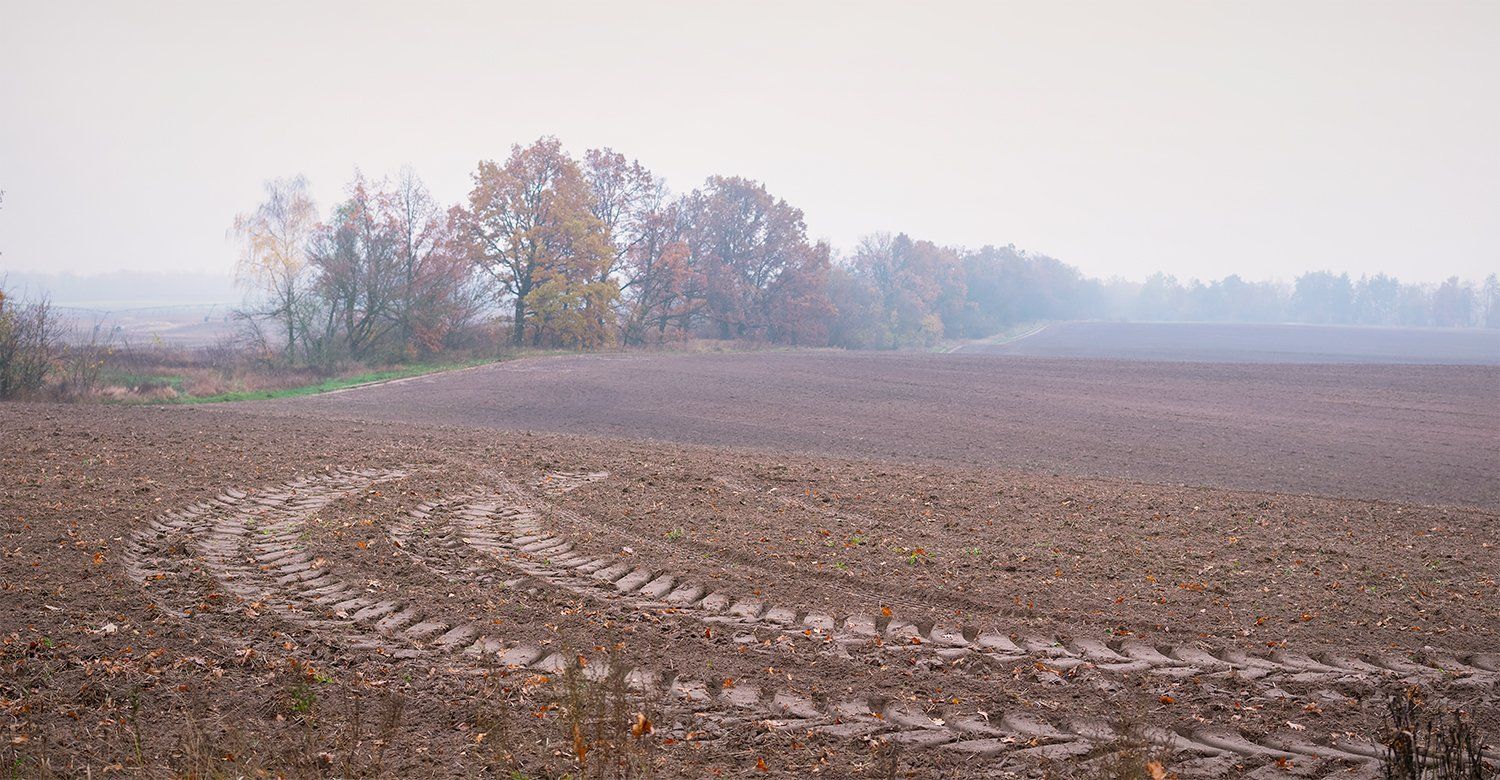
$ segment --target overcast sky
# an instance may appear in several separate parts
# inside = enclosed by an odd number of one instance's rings
[[[864,233],[886,229],[955,245],[1007,244],[1057,256],[1092,275],[1289,278],[1308,268],[1390,273],[1421,282],[1456,274],[1476,279],[1500,267],[1500,2],[906,2],[498,2],[0,2],[0,269],[95,272],[119,269],[229,272],[235,252],[224,234],[235,213],[254,207],[264,178],[304,173],[326,208],[357,167],[377,177],[410,162],[442,201],[462,200],[477,160],[505,157],[511,144],[553,133],[574,153],[606,144],[642,161],[683,192],[714,173],[752,176],[805,212],[810,233],[847,249]]]

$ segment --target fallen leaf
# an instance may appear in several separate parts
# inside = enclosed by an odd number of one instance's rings
[[[581,763],[585,761],[589,747],[583,736],[581,725],[576,722],[573,727],[573,744],[575,755]]]

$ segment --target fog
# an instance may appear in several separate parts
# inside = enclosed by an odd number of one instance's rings
[[[1438,283],[1452,274],[1478,281],[1500,262],[1500,46],[1500,5],[1489,3],[723,3],[416,4],[404,3],[0,3],[0,272],[183,271],[227,275],[235,258],[225,232],[235,214],[254,207],[266,178],[306,173],[325,208],[358,168],[376,177],[411,163],[445,204],[464,200],[477,160],[504,158],[511,145],[555,134],[571,152],[607,145],[641,160],[681,192],[716,174],[747,176],[805,212],[810,235],[847,250],[871,231],[900,231],[947,246],[1013,245],[1067,262],[1091,277],[1143,280],[1156,271],[1187,279],[1291,280],[1306,270],[1395,275],[1405,281]]]

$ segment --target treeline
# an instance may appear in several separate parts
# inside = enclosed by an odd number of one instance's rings
[[[677,195],[640,163],[606,148],[573,158],[551,137],[514,148],[506,160],[479,163],[467,201],[447,207],[435,203],[416,175],[404,171],[394,183],[356,178],[322,221],[302,178],[269,182],[266,202],[234,222],[242,247],[239,278],[257,287],[261,304],[248,313],[265,348],[308,363],[431,354],[461,345],[485,324],[498,324],[512,345],[590,349],[616,344],[639,345],[702,338],[792,345],[882,349],[929,346],[944,339],[985,337],[1021,321],[1091,318],[1500,327],[1500,285],[1492,275],[1482,288],[1453,279],[1435,287],[1406,284],[1384,275],[1358,279],[1322,272],[1305,274],[1292,285],[1243,281],[1237,275],[1206,283],[1157,275],[1142,283],[1091,279],[1056,259],[1007,246],[962,250],[899,234],[871,234],[845,256],[808,238],[802,212],[749,178],[712,176],[699,188]]]
[[[827,344],[835,310],[829,298],[830,249],[808,241],[802,214],[754,181],[713,176],[700,188],[676,197],[642,165],[610,150],[591,150],[580,161],[564,153],[556,139],[544,138],[526,147],[515,146],[505,162],[481,161],[467,202],[446,208],[436,205],[415,175],[406,172],[393,184],[356,177],[322,222],[303,178],[268,182],[266,202],[235,220],[234,232],[243,244],[238,277],[257,288],[259,304],[246,312],[260,343],[292,360],[310,362],[428,354],[461,345],[478,330],[470,326],[500,312],[507,341],[514,345],[589,349],[615,344],[660,343],[694,336],[805,345]]]
[[[1438,285],[1408,284],[1388,275],[1380,274],[1352,279],[1349,275],[1321,271],[1302,274],[1291,285],[1273,282],[1248,282],[1235,275],[1205,283],[1195,279],[1185,284],[1168,275],[1156,274],[1141,284],[1114,280],[1100,284],[1099,317],[1177,321],[1276,322],[1431,327],[1473,327],[1500,328],[1500,277],[1491,273],[1480,286],[1452,276]]]
[[[492,352],[500,345],[585,349],[703,339],[859,349],[922,348],[947,339],[981,339],[1020,323],[1044,320],[1091,319],[1277,322],[1500,328],[1500,279],[1493,273],[1479,285],[1453,277],[1438,285],[1407,284],[1384,274],[1357,278],[1322,271],[1304,274],[1290,284],[1246,281],[1235,275],[1207,282],[1155,275],[1143,282],[1092,279],[1057,259],[1007,246],[966,250],[898,234],[872,233],[846,254],[808,238],[802,212],[751,179],[712,175],[698,188],[677,195],[642,164],[606,148],[574,158],[549,136],[477,167],[465,202],[440,205],[409,169],[390,181],[355,177],[323,216],[302,177],[267,182],[265,201],[235,219],[231,232],[241,245],[236,279],[254,292],[242,312],[256,358],[228,344],[214,347],[236,373],[245,359],[322,372],[346,361],[372,365],[463,352]],[[0,290],[0,396],[88,396],[114,347],[96,333],[71,345],[45,298],[23,301]]]

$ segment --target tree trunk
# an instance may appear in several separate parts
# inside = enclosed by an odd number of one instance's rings
[[[285,359],[289,366],[295,359],[295,303],[292,294],[285,297],[284,315],[286,319],[286,327],[287,345],[285,355]]]
[[[517,295],[514,306],[512,342],[515,346],[520,347],[524,346],[524,321],[526,312],[524,295]]]

